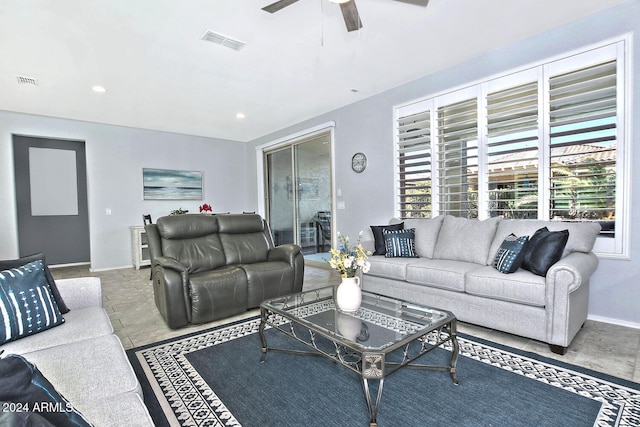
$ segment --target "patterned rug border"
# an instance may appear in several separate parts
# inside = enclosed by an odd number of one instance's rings
[[[174,338],[127,350],[127,354],[145,390],[145,403],[152,397],[167,419],[167,426],[197,426],[205,424],[209,426],[241,426],[186,359],[185,354],[258,332],[260,316],[253,316]],[[465,334],[459,333],[460,355],[569,391],[602,403],[602,408],[594,426],[601,427],[640,427],[640,384],[579,366]]]

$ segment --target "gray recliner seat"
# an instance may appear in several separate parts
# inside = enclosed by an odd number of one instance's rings
[[[268,224],[259,215],[251,214],[208,215],[189,214],[159,218],[156,224],[146,225],[151,259],[155,304],[169,327],[174,329],[191,324],[199,324],[234,315],[259,306],[263,300],[301,291],[304,273],[304,260],[299,246],[291,244],[274,247]]]

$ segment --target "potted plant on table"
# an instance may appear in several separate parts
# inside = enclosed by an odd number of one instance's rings
[[[360,308],[361,298],[360,277],[356,276],[359,270],[366,274],[369,270],[371,264],[367,260],[370,252],[364,250],[363,246],[360,242],[363,235],[362,231],[358,234],[358,239],[355,245],[351,246],[349,237],[342,235],[339,231],[337,234],[339,244],[339,248],[330,250],[331,258],[328,262],[330,266],[341,274],[342,280],[336,292],[336,303],[341,311],[354,312]]]

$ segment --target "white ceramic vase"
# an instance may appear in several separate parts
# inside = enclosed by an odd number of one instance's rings
[[[350,312],[355,312],[360,308],[362,297],[359,277],[355,277],[351,278],[342,278],[342,283],[338,286],[336,294],[336,304],[341,311]]]

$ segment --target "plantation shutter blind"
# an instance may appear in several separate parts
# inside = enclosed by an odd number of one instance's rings
[[[431,129],[431,111],[427,110],[399,117],[397,121],[397,165],[399,176],[398,182],[399,186],[399,209],[401,218],[427,218],[431,217],[432,202],[431,197],[432,168]]]
[[[487,175],[489,188],[488,209],[489,217],[500,216],[507,218],[537,218],[538,200],[538,145],[539,109],[538,81],[534,81],[489,93],[486,97],[487,123]]]
[[[478,124],[477,98],[468,99],[443,106],[437,108],[438,155],[438,178],[439,204],[439,214],[461,217],[478,218],[477,200],[478,192]]]
[[[549,84],[550,110],[550,157],[551,217],[559,216],[571,220],[615,219],[617,124],[617,63],[613,60],[559,75],[550,77]]]

